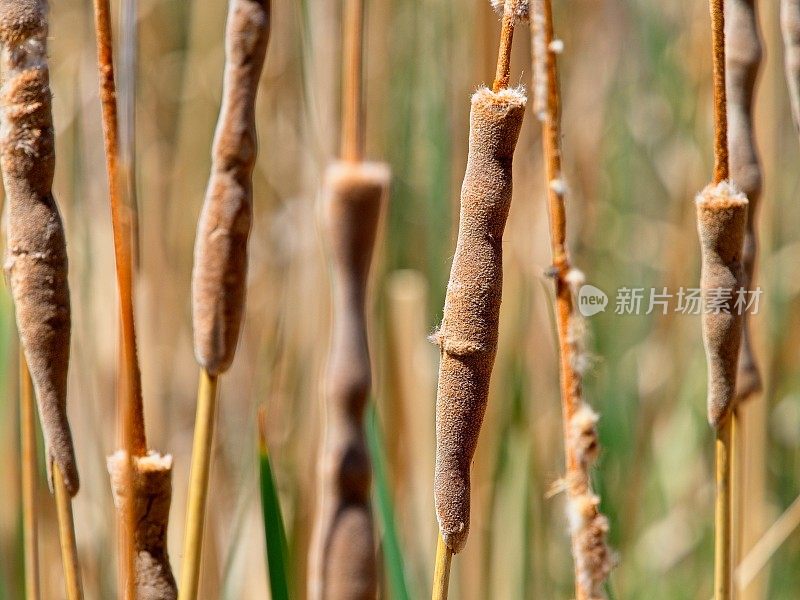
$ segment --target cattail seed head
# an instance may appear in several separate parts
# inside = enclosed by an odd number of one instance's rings
[[[248,258],[247,247],[252,218],[252,175],[256,154],[255,99],[269,36],[269,4],[258,0],[232,0],[228,18],[226,36],[226,61],[222,104],[214,140],[212,155],[212,169],[198,226],[192,280],[192,299],[195,354],[199,363],[212,375],[218,375],[228,369],[233,359],[238,340],[244,306]]]
[[[371,385],[371,372],[365,309],[369,270],[383,205],[389,188],[390,172],[386,165],[377,163],[336,162],[326,171],[322,221],[331,262],[333,301],[332,334],[324,384],[326,426],[319,464],[319,498],[309,566],[309,597],[313,600],[336,598],[373,598],[377,595],[378,577],[374,531],[370,502],[371,469],[363,428],[363,415]]]
[[[2,125],[0,129],[0,161],[8,204],[6,269],[15,305],[17,326],[36,394],[47,454],[47,466],[52,491],[52,466],[55,461],[61,469],[68,492],[73,496],[79,489],[79,480],[71,434],[66,411],[67,377],[70,348],[71,319],[65,234],[60,214],[51,190],[55,165],[55,149],[46,43],[47,37],[47,3],[42,0],[1,0],[0,5],[0,40],[2,44]]]
[[[743,285],[742,246],[747,218],[748,204],[747,198],[728,181],[705,188],[696,198],[696,203],[702,262],[701,283],[705,305],[702,317],[702,331],[708,366],[708,418],[711,425],[716,428],[728,415],[734,398],[743,316],[735,304],[737,291]]]
[[[136,524],[134,535],[136,584],[136,600],[174,600],[177,596],[177,586],[171,570],[167,549],[167,534],[172,486],[172,456],[151,452],[141,457],[134,457],[130,465],[133,471],[132,475],[133,503],[125,503],[130,492],[125,472],[129,465],[127,452],[121,450],[108,457],[107,466],[110,476],[115,505],[120,512],[126,504],[131,505],[134,512],[133,519]]]
[[[453,552],[461,551],[466,541],[469,529],[470,495],[470,467],[486,407],[491,373],[497,345],[499,313],[502,285],[502,238],[512,194],[512,159],[524,115],[526,97],[521,90],[506,89],[496,92],[481,87],[472,97],[468,161],[462,190],[458,238],[446,295],[442,325],[432,338],[440,347],[441,353],[436,413],[436,436],[435,501],[438,521],[443,540]]]

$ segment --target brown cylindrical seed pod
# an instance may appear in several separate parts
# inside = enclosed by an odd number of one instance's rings
[[[340,600],[375,599],[377,592],[377,570],[372,516],[369,501],[371,477],[370,464],[363,428],[363,416],[371,385],[371,373],[365,307],[369,270],[383,203],[388,189],[390,174],[388,166],[378,163],[337,162],[328,168],[325,179],[324,230],[331,259],[333,306],[331,342],[324,386],[326,422],[320,465],[319,505],[309,568],[309,597],[313,600]]]
[[[485,410],[497,344],[502,282],[502,238],[512,196],[512,158],[524,116],[526,97],[521,90],[503,89],[497,92],[482,87],[472,96],[468,159],[462,188],[458,238],[446,295],[442,325],[431,339],[441,348],[436,413],[436,459],[434,488],[437,517],[444,543],[455,553],[463,548],[468,535],[470,507],[470,468]]]
[[[212,169],[198,226],[192,281],[194,344],[197,360],[210,374],[217,375],[227,370],[232,361],[239,335],[245,296],[247,268],[247,246],[252,220],[252,171],[255,163],[257,148],[255,120],[255,100],[269,36],[270,13],[268,0],[230,0],[226,37],[226,58],[222,105],[215,135],[212,153]]]
[[[701,244],[701,286],[705,305],[702,317],[702,332],[708,367],[708,391],[707,406],[709,423],[717,428],[727,417],[734,401],[743,316],[740,307],[736,305],[737,293],[743,285],[742,249],[748,210],[748,199],[728,181],[708,186],[696,197],[699,236]]]
[[[177,586],[171,570],[167,549],[167,534],[172,486],[172,456],[164,456],[152,451],[145,456],[133,458],[132,466],[134,519],[136,530],[134,534],[136,577],[136,600],[171,600],[177,598]],[[107,458],[107,463],[115,504],[121,511],[128,488],[126,484],[127,453],[121,450]]]
[[[60,466],[68,493],[75,496],[80,486],[71,434],[66,411],[67,379],[70,345],[71,316],[67,274],[68,268],[65,235],[60,214],[51,190],[55,165],[55,153],[47,54],[47,2],[43,0],[0,0],[0,41],[2,45],[2,114],[3,124],[0,144],[2,171],[8,205],[6,269],[15,304],[17,326],[35,389],[46,449],[51,491],[53,461]]]
[[[725,5],[726,79],[729,158],[732,182],[746,195],[749,202],[748,216],[743,248],[744,286],[752,289],[756,261],[757,243],[756,216],[762,188],[762,175],[753,128],[753,107],[754,91],[762,54],[754,0],[728,0]],[[736,397],[739,402],[761,391],[761,379],[750,341],[749,320],[746,313],[744,318],[738,367]]]

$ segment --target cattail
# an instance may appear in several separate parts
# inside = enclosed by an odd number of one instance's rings
[[[192,282],[193,321],[195,353],[198,361],[212,376],[224,372],[231,365],[238,340],[244,304],[248,258],[247,247],[252,218],[252,174],[256,157],[255,101],[269,36],[269,7],[265,0],[231,0],[226,35],[226,61],[223,100],[212,149],[212,169],[198,226]]]
[[[311,599],[364,599],[377,597],[377,576],[373,521],[369,502],[371,477],[370,464],[363,428],[364,411],[371,386],[371,372],[365,306],[369,269],[383,203],[388,189],[390,174],[387,166],[379,163],[342,161],[332,164],[326,172],[323,223],[331,262],[333,297],[332,333],[324,389],[326,424],[320,464],[319,506],[312,547],[309,593]]]
[[[752,288],[758,243],[756,225],[757,210],[762,188],[762,173],[755,142],[753,127],[753,104],[754,90],[762,55],[754,0],[727,0],[725,17],[726,37],[726,83],[729,153],[731,179],[749,200],[749,207],[743,249],[744,288]],[[743,400],[759,392],[761,388],[761,380],[751,344],[748,315],[744,314],[743,318],[741,344],[736,381],[736,400]]]
[[[212,149],[212,167],[197,231],[192,280],[192,299],[195,355],[202,368],[193,447],[189,498],[186,517],[185,557],[181,580],[181,597],[192,600],[197,597],[202,548],[203,527],[214,425],[217,377],[230,367],[237,345],[244,307],[248,259],[247,248],[252,218],[252,175],[257,153],[255,102],[269,38],[270,5],[268,0],[230,0],[226,32],[226,56],[222,103]]]
[[[506,89],[494,92],[483,86],[472,96],[468,160],[462,188],[458,238],[447,290],[441,327],[431,338],[441,350],[436,412],[436,430],[435,503],[440,530],[445,543],[453,553],[459,552],[466,542],[470,519],[470,469],[487,403],[490,379],[497,346],[502,284],[502,238],[512,196],[512,158],[523,120],[526,98],[522,90]]]
[[[3,46],[2,53],[3,85],[2,89],[3,121],[0,143],[3,179],[8,200],[7,253],[5,266],[14,298],[18,330],[35,389],[47,455],[47,467],[52,491],[54,462],[60,468],[69,494],[74,496],[80,486],[71,434],[66,411],[67,380],[71,323],[65,235],[60,214],[51,190],[55,164],[54,134],[47,57],[47,2],[40,0],[1,0],[0,5],[0,40]]]
[[[605,599],[604,584],[616,561],[607,543],[608,519],[599,511],[600,499],[591,487],[591,471],[599,452],[597,425],[599,417],[583,397],[583,376],[590,362],[585,347],[586,325],[577,305],[578,292],[585,282],[583,273],[571,265],[566,239],[566,186],[563,179],[561,159],[561,99],[556,56],[562,49],[554,38],[551,0],[533,0],[531,12],[531,31],[533,43],[533,64],[535,97],[534,110],[541,123],[553,265],[550,271],[555,283],[555,308],[559,346],[562,410],[564,417],[564,440],[566,473],[560,484],[566,495],[566,508],[575,566],[575,591],[577,600]]]
[[[780,0],[780,18],[784,47],[784,59],[785,73],[795,127],[800,135],[800,0]]]
[[[740,344],[743,314],[735,306],[737,292],[744,282],[744,273],[742,267],[742,248],[748,212],[748,201],[744,194],[727,181],[706,187],[696,199],[699,237],[701,242],[702,264],[701,285],[705,302],[705,308],[702,320],[702,330],[708,365],[708,418],[711,425],[717,428],[728,416],[735,398],[736,374]]]
[[[127,477],[126,471],[129,467],[128,455],[122,450],[108,457],[107,462],[115,503],[120,511],[126,501],[131,502],[135,521],[137,525],[134,536],[136,600],[167,600],[176,598],[176,584],[171,570],[167,549],[167,533],[172,487],[171,481],[172,457],[152,452],[140,457],[133,457],[133,477]]]

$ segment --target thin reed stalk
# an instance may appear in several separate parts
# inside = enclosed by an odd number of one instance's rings
[[[458,236],[446,296],[441,326],[430,338],[441,349],[436,409],[436,457],[434,487],[435,508],[440,532],[433,585],[433,597],[447,597],[450,557],[464,548],[470,526],[471,466],[487,404],[490,380],[497,348],[499,329],[499,311],[502,293],[502,238],[512,198],[512,160],[522,123],[527,99],[523,91],[508,89],[511,47],[516,20],[528,18],[528,2],[519,0],[505,0],[495,79],[492,90],[482,87],[472,96],[468,156],[461,196]]]
[[[215,420],[215,409],[218,377],[229,368],[233,360],[240,332],[245,300],[248,259],[247,248],[252,219],[252,175],[257,153],[255,102],[270,33],[271,8],[269,0],[230,0],[225,33],[226,58],[224,71],[223,98],[212,148],[212,167],[197,231],[192,279],[192,300],[195,355],[201,367],[187,509],[180,596],[181,600],[194,600],[198,594],[206,503]]]
[[[562,171],[561,130],[561,101],[557,61],[560,44],[554,37],[552,7],[551,0],[533,0],[531,20],[534,62],[534,111],[541,122],[553,266],[550,271],[555,283],[555,306],[560,366],[566,473],[562,483],[565,492],[575,568],[575,591],[577,600],[592,600],[605,597],[603,586],[615,562],[606,541],[609,526],[607,518],[599,511],[600,499],[591,488],[590,472],[599,452],[599,443],[596,425],[598,417],[583,397],[582,378],[588,362],[584,347],[585,324],[575,301],[576,294],[584,281],[584,275],[571,265],[566,238],[566,188]]]
[[[748,199],[729,178],[728,117],[726,86],[726,56],[724,0],[710,0],[712,38],[714,118],[714,174],[712,183],[699,194],[696,201],[702,264],[701,285],[705,306],[702,318],[702,332],[708,367],[708,389],[707,406],[709,422],[716,432],[716,462],[715,543],[714,596],[716,600],[731,599],[732,563],[732,465],[735,455],[732,439],[736,385],[744,314],[734,305],[737,291],[747,285],[746,275],[742,267],[742,256],[748,212]],[[738,79],[733,86],[735,106],[740,112],[747,95]],[[741,142],[742,115],[734,110],[735,140]],[[741,155],[737,154],[737,166],[741,165]],[[742,70],[734,72],[741,80]],[[741,151],[741,143],[737,143],[736,152]]]
[[[76,543],[71,497],[63,474],[60,465],[56,464],[53,473],[58,525],[67,600],[83,600],[83,595],[82,583]]]
[[[433,581],[432,600],[447,600],[449,592],[449,583],[451,566],[453,551],[446,545],[440,533],[438,537]]]
[[[196,598],[198,594],[200,568],[202,560],[202,546],[204,523],[210,467],[210,463],[216,407],[217,387],[218,379],[216,375],[210,375],[207,370],[201,369],[198,394],[188,498],[186,513],[186,524],[179,598]]]
[[[800,0],[780,0],[780,18],[781,28],[784,45],[784,60],[785,76],[789,93],[792,114],[796,130],[800,135]]]
[[[30,378],[24,353],[20,348],[19,357],[20,416],[21,448],[21,489],[22,497],[25,586],[26,600],[38,600],[40,596],[38,546],[38,519],[36,509],[36,481],[38,469],[37,461],[33,386]]]
[[[363,122],[364,118],[363,95],[363,48],[364,26],[364,0],[346,0],[344,9],[343,54],[342,113],[342,125],[340,155],[344,161],[357,162],[363,159],[364,151],[364,139]]]

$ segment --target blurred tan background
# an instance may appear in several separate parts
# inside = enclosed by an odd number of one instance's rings
[[[328,278],[315,212],[322,170],[338,144],[339,2],[274,2],[272,34],[258,102],[259,157],[255,173],[255,207],[246,320],[234,367],[222,378],[201,598],[263,599],[268,593],[258,491],[255,418],[258,404],[268,407],[268,441],[290,539],[295,597],[304,598],[305,557],[313,514],[315,459],[321,424],[318,383],[328,339]],[[437,351],[425,339],[439,321],[453,247],[459,188],[465,163],[470,93],[494,75],[499,23],[485,0],[371,0],[368,4],[367,78],[367,155],[390,162],[394,176],[390,206],[373,271],[371,338],[376,371],[375,402],[388,458],[390,488],[411,598],[428,597],[436,530],[432,503],[433,429]],[[556,33],[563,39],[562,74],[565,167],[569,189],[569,233],[574,260],[590,282],[612,295],[618,287],[696,287],[700,264],[692,199],[711,176],[710,25],[706,3],[675,0],[555,2]],[[135,100],[135,121],[125,120],[126,132],[135,131],[135,161],[128,161],[138,223],[137,317],[149,445],[175,457],[170,546],[173,568],[179,573],[197,374],[192,348],[189,289],[194,233],[210,164],[209,150],[219,106],[226,2],[125,1],[138,15],[138,54],[132,63],[131,19],[122,18],[115,29],[120,96]],[[608,587],[612,599],[710,598],[712,577],[712,433],[705,421],[705,365],[697,315],[618,316],[610,309],[589,320],[595,364],[587,379],[587,397],[599,411],[602,451],[595,479],[620,561]],[[452,598],[572,598],[572,565],[561,497],[547,494],[562,472],[561,419],[549,266],[549,250],[538,123],[529,110],[516,153],[514,199],[505,238],[505,284],[500,343],[489,407],[474,465],[473,526],[467,549],[454,560]],[[73,316],[70,413],[83,480],[74,515],[88,599],[116,597],[115,521],[104,457],[115,449],[117,334],[113,254],[103,155],[90,2],[67,0],[51,3],[50,57],[58,155],[55,189],[67,225]],[[763,2],[760,18],[766,53],[757,95],[757,136],[765,171],[758,280],[764,291],[753,331],[766,391],[746,408],[748,474],[742,554],[800,493],[800,156],[785,89],[776,3]],[[0,490],[0,599],[20,598],[22,581],[16,345],[9,293],[0,292]],[[794,534],[777,550],[742,598],[794,599],[800,588],[800,535]],[[55,515],[42,470],[39,491],[44,598],[62,598]],[[530,88],[529,35],[523,26],[515,37],[511,80]]]

